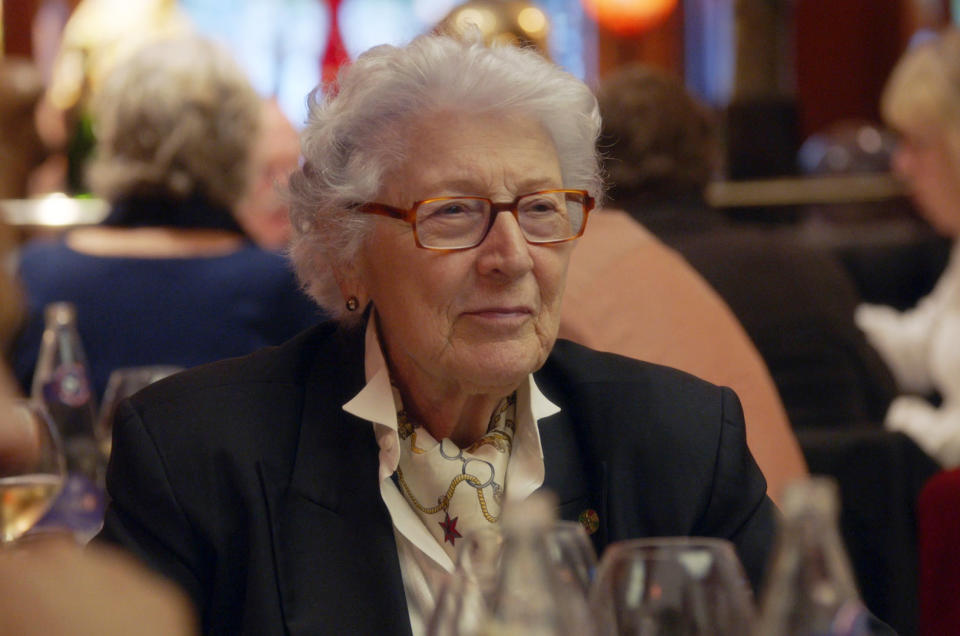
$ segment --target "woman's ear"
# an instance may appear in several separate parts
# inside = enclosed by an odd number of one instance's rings
[[[370,298],[363,282],[362,267],[356,259],[334,268],[333,272],[342,296],[343,300],[349,311],[354,311],[359,308],[365,307]]]

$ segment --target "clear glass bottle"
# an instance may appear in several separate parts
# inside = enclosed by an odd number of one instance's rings
[[[782,506],[782,520],[761,600],[761,609],[756,636],[864,636],[870,634],[869,615],[860,598],[855,584],[851,566],[839,532],[839,501],[837,485],[831,478],[817,476],[791,484],[785,491]]]
[[[485,636],[592,636],[595,632],[586,597],[580,587],[562,576],[548,552],[546,537],[555,522],[555,499],[543,493],[538,493],[523,502],[508,505],[505,510],[502,525],[504,537],[498,583],[492,597],[489,620],[481,633]]]
[[[76,308],[72,303],[56,302],[45,307],[45,328],[31,390],[31,397],[44,403],[61,436],[67,465],[68,477],[60,496],[45,517],[37,524],[40,529],[69,528],[80,541],[86,541],[94,535],[101,525],[105,499],[103,488],[105,460],[95,437],[96,401],[83,348],[76,325]]]
[[[73,304],[65,302],[55,302],[45,307],[45,328],[31,390],[31,396],[43,402],[58,428],[64,443],[68,469],[94,479],[99,475],[100,455],[95,439],[94,426],[96,415],[96,405],[85,356],[76,325],[76,310]]]

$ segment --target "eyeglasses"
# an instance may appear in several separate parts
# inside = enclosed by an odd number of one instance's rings
[[[412,224],[415,242],[418,247],[436,251],[449,252],[470,249],[482,243],[493,226],[499,213],[509,211],[514,215],[526,241],[531,244],[541,245],[558,244],[578,238],[584,231],[588,215],[594,206],[594,199],[584,190],[555,189],[523,194],[508,203],[495,203],[488,198],[468,196],[432,198],[416,202],[409,210],[378,203],[365,203],[356,208],[358,212],[386,216]]]

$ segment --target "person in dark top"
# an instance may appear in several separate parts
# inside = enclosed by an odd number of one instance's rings
[[[597,92],[604,128],[599,142],[609,180],[610,208],[621,208],[685,258],[727,302],[765,359],[794,427],[847,425],[878,422],[895,391],[891,373],[854,324],[852,316],[860,297],[851,277],[830,252],[802,244],[790,235],[734,222],[706,202],[705,191],[719,164],[720,148],[717,123],[710,109],[692,96],[677,77],[659,69],[634,63],[607,75]]]
[[[93,191],[111,203],[109,215],[101,225],[74,229],[55,240],[38,240],[23,247],[17,271],[26,296],[27,321],[12,353],[16,378],[28,391],[40,345],[45,304],[67,300],[77,306],[78,327],[98,394],[102,394],[110,371],[119,367],[158,364],[189,366],[250,352],[265,345],[278,344],[319,319],[320,313],[300,289],[284,258],[254,246],[233,218],[233,207],[249,187],[251,150],[259,121],[260,100],[241,71],[224,51],[208,41],[190,36],[147,45],[120,62],[107,77],[93,104],[99,146],[88,177]]]

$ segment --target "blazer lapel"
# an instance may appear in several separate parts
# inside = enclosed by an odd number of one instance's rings
[[[594,457],[593,444],[583,415],[577,412],[576,407],[562,398],[569,393],[556,385],[545,369],[536,375],[537,385],[552,402],[560,407],[560,412],[543,419],[539,424],[541,444],[543,448],[543,460],[546,471],[543,487],[557,495],[558,514],[560,518],[570,521],[579,521],[586,526],[593,518],[597,524],[596,529],[590,536],[597,554],[601,554],[609,541],[609,511],[607,507],[605,464]]]
[[[292,471],[288,476],[268,466],[261,466],[261,478],[270,516],[278,587],[286,629],[290,635],[326,633],[365,633],[410,635],[411,631],[390,515],[382,500],[378,482],[378,448],[370,424],[344,412],[340,406],[364,386],[362,334],[347,333],[325,338],[312,357],[305,393],[299,443]]]

